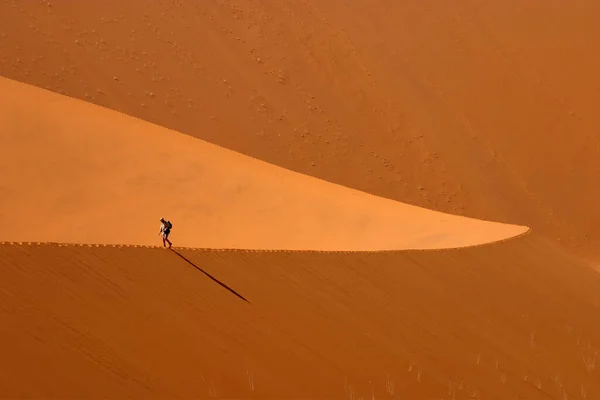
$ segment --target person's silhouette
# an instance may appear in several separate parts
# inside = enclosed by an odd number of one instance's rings
[[[169,221],[161,217],[160,219],[161,225],[159,233],[159,235],[162,235],[163,245],[163,247],[166,247],[166,243],[169,243],[169,248],[171,248],[172,244],[168,237],[171,231],[172,227],[172,223]]]

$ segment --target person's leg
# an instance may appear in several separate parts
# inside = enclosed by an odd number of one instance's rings
[[[164,239],[168,244],[169,242],[169,248],[171,248],[172,244],[170,240],[169,241],[168,237],[170,233],[169,229],[168,231],[166,231],[164,235]]]

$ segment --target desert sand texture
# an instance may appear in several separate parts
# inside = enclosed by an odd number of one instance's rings
[[[25,84],[0,78],[0,92],[11,94],[0,99],[0,148],[9,149],[0,161],[3,176],[0,218],[4,223],[0,229],[0,240],[78,243],[159,245],[159,218],[164,215],[174,223],[172,239],[176,246],[215,248],[357,251],[461,247],[500,240],[527,232],[527,227],[487,222],[435,212],[346,188],[268,164],[200,140],[101,107]]]
[[[597,206],[600,150],[597,133],[600,126],[600,115],[595,110],[600,101],[600,57],[594,47],[600,40],[600,8],[597,1],[586,0],[538,2],[533,0],[437,2],[377,1],[179,1],[26,2],[0,1],[0,75],[87,100],[291,169],[388,198],[455,214],[528,226],[569,249],[598,261],[600,210]]]
[[[337,254],[333,253],[172,250],[137,247],[106,247],[0,244],[0,348],[3,366],[0,370],[1,398],[121,398],[412,399],[594,399],[600,397],[600,377],[597,362],[600,343],[600,325],[595,317],[600,306],[600,275],[579,265],[552,244],[531,234],[521,238],[483,246],[453,250]]]
[[[0,92],[0,143],[2,147],[0,191],[0,398],[98,398],[475,399],[600,399],[600,377],[596,365],[600,343],[600,275],[590,267],[600,263],[597,196],[600,171],[598,54],[600,3],[589,0],[449,2],[217,0],[197,1],[0,1]],[[163,215],[174,221],[173,250],[157,248],[158,218]]]

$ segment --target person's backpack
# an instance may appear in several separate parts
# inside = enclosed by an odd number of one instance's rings
[[[170,221],[166,221],[166,225],[167,229],[171,230],[173,226],[171,222]]]

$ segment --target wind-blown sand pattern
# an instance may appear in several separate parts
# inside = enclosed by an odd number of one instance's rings
[[[330,398],[503,399],[584,398],[592,399],[600,396],[600,382],[597,364],[600,336],[596,315],[599,305],[600,277],[596,272],[585,269],[545,240],[529,235],[515,240],[456,250],[339,254],[330,253],[175,250],[182,256],[160,249],[43,245],[0,245],[1,316],[0,345],[4,360],[0,382],[3,398]]]
[[[598,3],[588,0],[444,2],[218,0],[65,2],[4,0],[0,2],[0,139],[2,148],[0,190],[0,398],[276,398],[349,399],[600,399],[600,376],[596,366],[600,336],[600,276],[592,267],[600,266],[600,210],[598,206],[600,105]],[[160,215],[174,221],[173,250],[163,250],[157,234]]]

